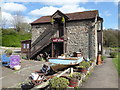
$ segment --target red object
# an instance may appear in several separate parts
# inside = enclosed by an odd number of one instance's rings
[[[69,85],[69,87],[78,87],[78,85]]]
[[[80,70],[83,72],[87,72],[87,70]]]
[[[98,55],[97,58],[97,63],[98,65],[102,64],[101,55]]]
[[[52,38],[52,42],[64,42],[64,38]]]
[[[70,79],[69,84],[70,82],[69,87],[77,87],[78,85],[78,79],[77,81],[75,80],[71,80]]]
[[[78,82],[69,81],[70,83],[77,84]]]

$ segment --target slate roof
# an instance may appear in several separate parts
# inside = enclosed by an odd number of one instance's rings
[[[73,13],[69,13],[65,14],[65,15],[70,18],[68,19],[69,21],[74,20],[79,20],[88,19],[92,19],[96,17],[97,14],[100,19],[98,12],[98,10],[93,10],[91,11],[77,12]],[[31,23],[32,24],[43,23],[47,23],[51,21],[52,15],[50,16],[43,16],[36,20]]]

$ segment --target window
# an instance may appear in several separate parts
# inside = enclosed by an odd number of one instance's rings
[[[62,37],[64,34],[64,29],[63,24],[58,24],[59,26],[58,25],[59,29],[59,37]]]
[[[23,48],[25,49],[26,48],[26,44],[23,44]]]
[[[29,49],[29,44],[27,44],[27,49]]]
[[[99,22],[98,25],[98,30],[102,30],[102,22]]]
[[[99,48],[98,46],[100,52],[101,50],[101,43],[99,43]]]

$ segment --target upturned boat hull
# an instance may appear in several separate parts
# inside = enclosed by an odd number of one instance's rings
[[[83,57],[76,58],[78,57],[74,58],[76,57],[72,58],[64,58],[66,59],[58,58],[49,58],[49,62],[51,63],[51,67],[54,71],[58,71],[72,66],[78,65],[83,59]]]

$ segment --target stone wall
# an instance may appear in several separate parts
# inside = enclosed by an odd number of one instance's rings
[[[82,52],[84,57],[87,58],[87,57],[92,58],[96,57],[95,56],[95,46],[96,48],[95,43],[95,29],[91,27],[92,23],[91,21],[85,21],[79,22],[81,21],[77,22],[79,21],[73,21],[75,22],[70,22],[66,23],[66,27],[68,39],[67,44],[67,52],[68,54],[72,54],[73,52],[77,52],[81,49]]]
[[[33,25],[32,28],[32,43],[41,35],[43,35],[41,34],[45,31],[51,30],[51,24],[43,24],[39,25]]]
[[[74,52],[78,52],[81,48],[82,53],[83,51],[83,55],[86,59],[87,57],[91,58],[95,58],[97,53],[96,48],[97,50],[96,39],[97,41],[96,36],[95,27],[91,27],[92,25],[92,21],[74,21],[70,22],[66,22],[66,28],[68,41],[67,39],[67,54],[72,54]],[[42,24],[40,25],[36,25],[32,26],[32,44],[45,30],[46,32],[49,30],[55,29],[53,30],[58,30],[58,26],[56,23],[53,28],[51,24]],[[53,36],[56,37],[58,36],[58,32],[55,32],[57,33]]]

